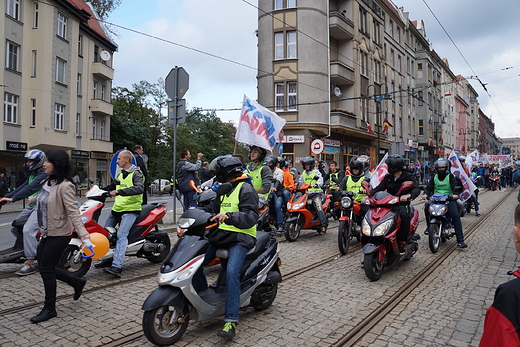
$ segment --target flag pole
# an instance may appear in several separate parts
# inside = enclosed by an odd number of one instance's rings
[[[236,139],[235,142],[234,147],[233,154],[236,154],[237,145],[238,141]]]

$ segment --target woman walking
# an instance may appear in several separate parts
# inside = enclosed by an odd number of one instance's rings
[[[47,159],[43,165],[45,172],[50,176],[44,182],[37,198],[37,206],[38,222],[42,237],[38,248],[37,257],[39,264],[39,270],[43,281],[45,292],[44,306],[41,312],[30,319],[32,323],[42,322],[57,316],[55,308],[57,284],[56,278],[74,287],[74,300],[78,300],[86,283],[86,279],[73,276],[66,271],[56,267],[60,257],[70,240],[74,225],[85,246],[91,246],[90,237],[81,220],[75,196],[75,187],[72,181],[72,164],[67,153],[62,150],[48,150],[46,154]]]

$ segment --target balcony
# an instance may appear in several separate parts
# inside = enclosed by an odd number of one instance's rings
[[[335,108],[337,109],[331,109],[330,114],[331,121],[331,125],[333,125],[333,127],[337,126],[349,128],[357,128],[357,116],[355,115],[351,112],[345,110],[339,109]]]
[[[113,114],[113,105],[110,103],[106,101],[99,99],[91,99],[89,107],[90,111],[102,114],[106,116],[112,116]]]
[[[112,153],[113,151],[113,143],[107,140],[93,139],[91,139],[89,143],[89,147],[90,151],[95,152],[99,152]]]
[[[330,62],[330,78],[331,82],[337,85],[353,85],[355,80],[354,75],[354,68],[338,60],[334,60]]]
[[[330,36],[338,40],[349,40],[353,39],[354,35],[354,25],[353,21],[347,18],[340,13],[336,12],[331,12],[329,19],[330,32]]]
[[[114,71],[112,68],[101,62],[93,62],[92,65],[92,73],[98,77],[107,80],[113,80],[114,76]]]

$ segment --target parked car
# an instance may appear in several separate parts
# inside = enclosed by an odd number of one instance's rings
[[[158,194],[158,193],[162,194],[167,193],[169,194],[170,190],[170,181],[167,179],[160,179],[159,183],[159,179],[155,179],[150,186],[151,192],[154,194]]]

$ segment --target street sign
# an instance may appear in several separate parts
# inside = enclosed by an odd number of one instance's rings
[[[317,154],[319,154],[323,152],[324,148],[324,143],[323,141],[319,139],[315,139],[311,144],[311,149],[312,153]]]
[[[168,96],[172,99],[181,99],[185,94],[189,88],[189,76],[187,72],[181,67],[174,67],[167,76],[165,80],[165,90]]]
[[[186,110],[185,108],[186,104],[186,100],[184,99],[179,99],[178,101],[177,99],[177,104],[176,106],[174,101],[169,101],[168,104],[168,124],[172,125],[181,124],[185,123],[186,119]]]

